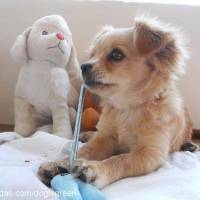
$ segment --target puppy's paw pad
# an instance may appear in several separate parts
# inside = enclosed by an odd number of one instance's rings
[[[40,166],[38,170],[38,174],[39,176],[41,175],[50,174],[47,172],[50,172],[53,167],[52,168],[52,163],[48,162],[50,163],[45,163]]]
[[[82,180],[86,182],[91,183],[95,181],[97,175],[96,170],[97,172],[95,164],[93,164],[88,161],[80,160],[81,159],[77,160],[76,160],[73,167],[72,172],[74,176],[78,177]]]
[[[90,167],[88,167],[84,169],[79,177],[80,177],[80,179],[86,182],[90,183],[94,183],[96,179],[97,175],[95,172],[95,170]]]
[[[38,175],[41,181],[45,184],[49,186],[50,184],[51,179],[56,175],[59,174],[59,169],[56,163],[54,162],[48,162],[43,164],[39,167],[38,171]]]
[[[190,141],[186,142],[186,143],[182,145],[181,150],[182,151],[187,151],[194,152],[199,150],[199,146],[191,141]]]

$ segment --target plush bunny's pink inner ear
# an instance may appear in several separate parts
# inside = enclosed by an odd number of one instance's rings
[[[28,27],[22,34],[18,36],[13,45],[11,49],[11,54],[16,63],[22,64],[28,61],[27,43],[28,36],[32,28],[33,27]]]

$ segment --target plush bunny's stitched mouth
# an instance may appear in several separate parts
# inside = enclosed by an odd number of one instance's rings
[[[61,44],[60,41],[57,45],[48,47],[47,49],[49,49],[58,48],[64,56],[64,52],[60,45]]]

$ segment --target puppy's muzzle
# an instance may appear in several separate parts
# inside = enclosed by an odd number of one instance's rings
[[[92,64],[86,63],[81,65],[82,75],[84,80],[87,85],[89,84],[90,86],[90,82],[94,79],[92,71],[92,66],[93,68]]]
[[[86,63],[84,64],[82,64],[81,67],[83,77],[85,77],[91,73],[92,65],[93,64]]]
[[[96,79],[95,72],[92,71],[93,65],[89,63],[86,63],[81,65],[82,75],[86,85],[93,87],[93,86],[97,86],[98,82]]]

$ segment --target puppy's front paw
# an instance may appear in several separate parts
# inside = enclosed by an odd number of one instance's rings
[[[199,150],[200,149],[199,145],[196,144],[191,141],[189,141],[187,142],[181,146],[181,151],[187,151],[194,152]]]
[[[68,172],[67,165],[65,165],[65,166],[59,163],[55,162],[48,162],[43,164],[39,167],[38,171],[38,175],[40,179],[45,185],[50,186],[50,182],[52,178],[58,174],[66,173]]]
[[[75,177],[78,177],[82,180],[88,183],[90,183],[97,187],[98,188],[102,188],[108,184],[109,184],[108,179],[108,178],[104,172],[104,170],[100,168],[100,162],[98,161],[90,161],[79,159],[75,161],[73,167],[72,172]]]

